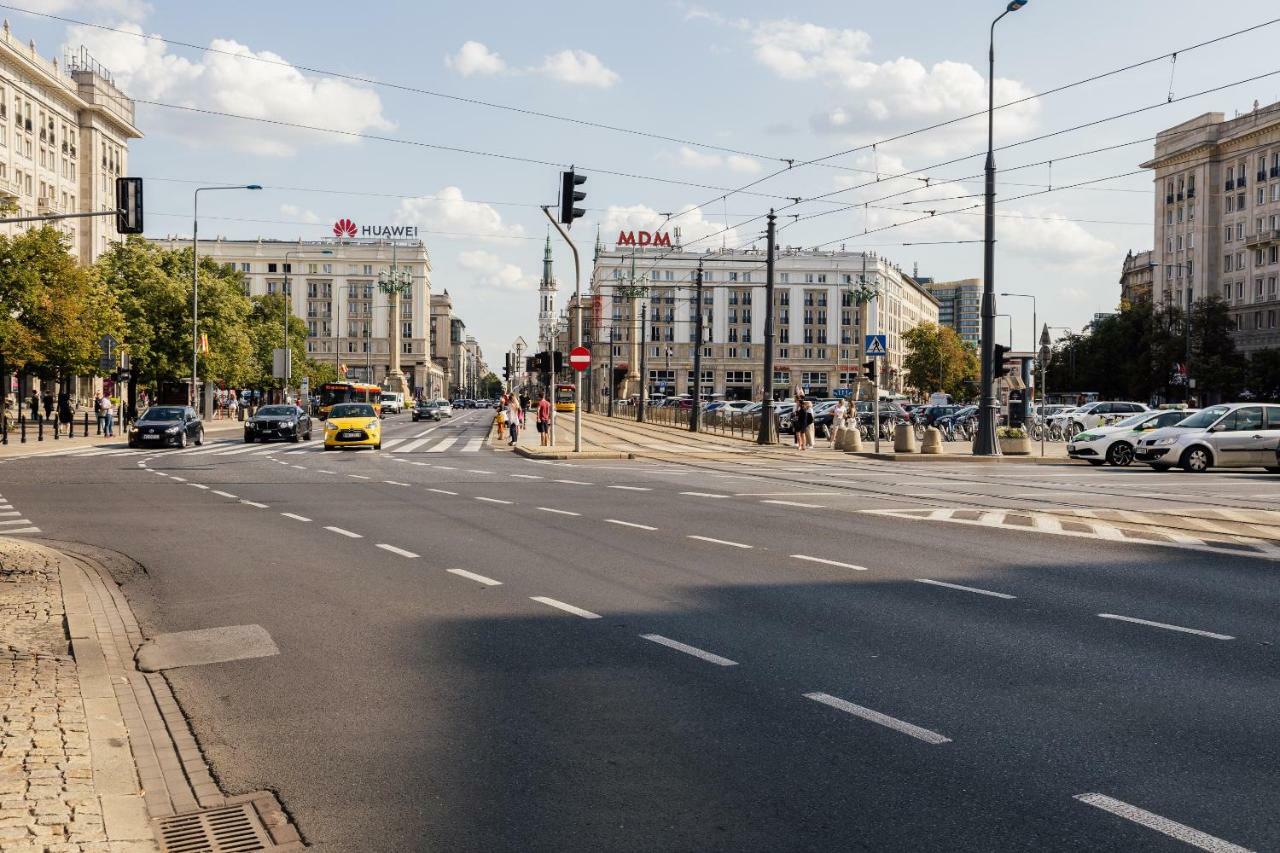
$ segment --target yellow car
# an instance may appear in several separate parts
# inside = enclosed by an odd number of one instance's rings
[[[373,405],[366,403],[345,403],[334,405],[326,422],[323,448],[327,451],[343,447],[370,447],[375,450],[381,450],[381,422]]]

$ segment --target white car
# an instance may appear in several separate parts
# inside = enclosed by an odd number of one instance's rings
[[[394,413],[398,414],[403,412],[404,404],[404,394],[400,392],[383,391],[380,395],[381,409],[384,414],[390,413]]]
[[[1102,401],[1088,404],[1051,417],[1050,422],[1058,424],[1068,436],[1073,436],[1085,430],[1108,424],[1135,414],[1150,411],[1144,404],[1133,402],[1122,402]]]
[[[1130,465],[1135,457],[1135,449],[1140,439],[1159,429],[1172,427],[1194,414],[1198,410],[1170,410],[1139,413],[1109,426],[1096,427],[1080,433],[1072,438],[1066,447],[1070,458],[1084,460],[1094,465],[1108,464],[1122,467]]]
[[[1160,430],[1139,441],[1134,457],[1157,470],[1167,470],[1177,465],[1188,472],[1201,473],[1211,468],[1263,468],[1272,473],[1280,473],[1276,450],[1280,443],[1280,405],[1242,404],[1227,404],[1207,407],[1174,427]]]
[[[449,400],[442,398],[435,400],[437,406],[440,408],[443,415],[449,417],[453,417],[454,409],[452,404]]]

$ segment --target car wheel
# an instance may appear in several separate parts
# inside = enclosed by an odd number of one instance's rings
[[[1157,464],[1151,464],[1149,467],[1156,472],[1163,473],[1167,472],[1171,470],[1172,466],[1165,464],[1155,465]]]
[[[304,436],[304,441],[312,441],[312,432],[309,427]]]
[[[300,441],[300,437],[295,427],[295,430],[293,434],[289,436],[288,441],[291,443],[297,443]]]
[[[252,444],[254,440],[254,436],[246,431],[244,434],[244,443]]]
[[[335,447],[327,444],[325,444],[323,448],[325,452],[326,451],[331,451],[336,449]]]
[[[1213,464],[1211,453],[1207,449],[1200,447],[1191,447],[1184,453],[1181,462],[1181,467],[1186,471],[1192,473],[1205,473]]]
[[[204,432],[202,427],[198,432],[194,443],[198,446],[203,446],[204,442]]]
[[[179,433],[179,437],[176,445],[180,448],[185,448],[188,444],[188,437],[185,429]]]
[[[373,448],[375,451],[379,451],[382,449],[382,445],[380,441],[379,443],[375,444]]]
[[[1126,442],[1117,442],[1108,449],[1106,460],[1110,465],[1121,467],[1126,467],[1132,464],[1134,457],[1133,447]]]

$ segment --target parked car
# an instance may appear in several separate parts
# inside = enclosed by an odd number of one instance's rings
[[[1110,422],[1126,418],[1133,414],[1149,411],[1148,407],[1142,403],[1119,401],[1100,401],[1087,404],[1051,417],[1051,423],[1058,423],[1069,438],[1085,430],[1104,425]]]
[[[1140,413],[1108,426],[1091,429],[1076,435],[1067,445],[1068,457],[1075,459],[1082,459],[1094,465],[1108,464],[1123,467],[1132,464],[1138,441],[1156,430],[1174,426],[1194,414],[1198,410],[1171,410]]]
[[[201,446],[204,442],[204,427],[199,415],[194,408],[187,406],[151,406],[128,430],[128,447],[153,446],[167,446],[186,447],[190,442]]]
[[[262,407],[244,423],[244,443],[277,439],[295,442],[312,439],[312,423],[310,415],[295,405],[270,405]]]
[[[419,401],[412,410],[411,417],[413,422],[418,422],[424,420],[438,421],[444,418],[444,413],[438,400],[431,400],[429,401]]]
[[[1134,456],[1157,470],[1167,470],[1177,465],[1189,472],[1200,473],[1212,468],[1236,468],[1261,467],[1272,473],[1280,473],[1280,467],[1277,463],[1276,449],[1280,442],[1280,405],[1243,404],[1235,403],[1208,407],[1180,422],[1175,426],[1159,430],[1139,442]]]

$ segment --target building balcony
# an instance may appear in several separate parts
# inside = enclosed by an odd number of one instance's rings
[[[1269,174],[1271,178],[1280,178],[1280,166],[1274,166],[1269,170]]]
[[[49,197],[40,197],[37,204],[38,213],[42,215],[49,214],[56,215],[64,212],[62,207],[55,198]]]
[[[1235,187],[1235,180],[1227,180],[1225,183],[1225,191],[1232,191]]]
[[[1246,179],[1243,175],[1237,179],[1236,184],[1236,189],[1244,189],[1246,186]]]
[[[1173,194],[1168,194],[1166,197],[1166,204],[1172,204],[1175,198]]]
[[[7,199],[19,199],[22,194],[20,186],[16,181],[6,178],[0,178],[0,198]]]
[[[1194,187],[1187,189],[1186,195],[1187,199],[1194,199],[1196,194]]]
[[[1251,249],[1260,248],[1276,243],[1280,243],[1280,230],[1263,230],[1251,235],[1246,238],[1246,246]]]
[[[1267,174],[1265,169],[1257,172],[1257,181],[1260,183],[1267,179]]]

